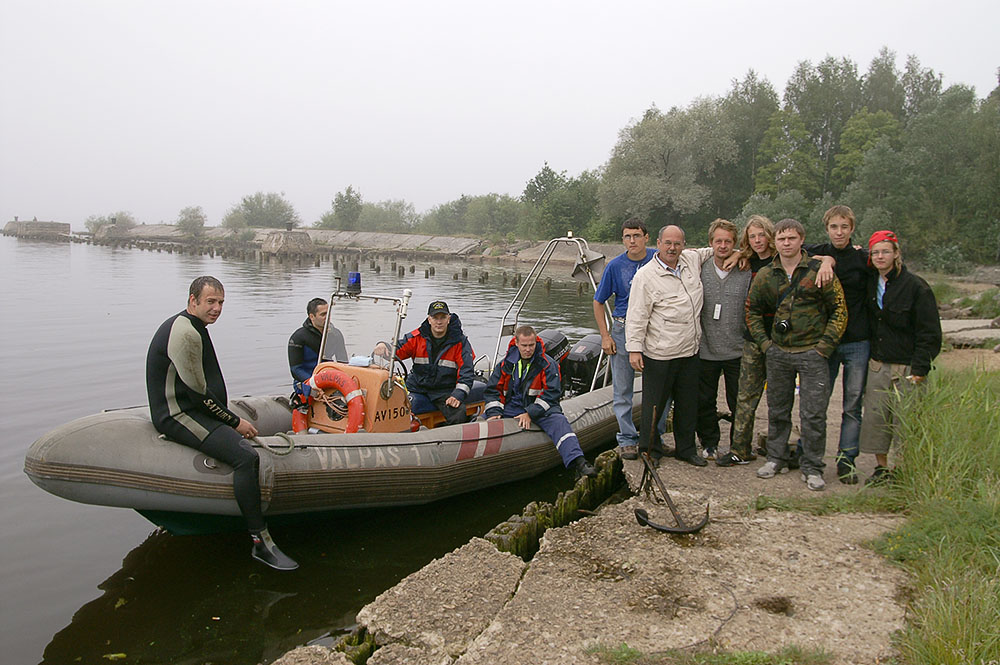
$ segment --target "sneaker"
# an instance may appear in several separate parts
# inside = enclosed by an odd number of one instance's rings
[[[764,465],[757,470],[756,474],[758,478],[765,479],[771,478],[778,474],[788,473],[788,468],[785,466],[779,466],[779,462],[767,461]]]
[[[627,445],[619,447],[620,453],[620,457],[625,460],[634,460],[638,459],[638,449],[637,445]]]
[[[716,459],[716,447],[711,447],[709,448],[704,448],[701,453],[701,456],[703,459],[711,461]]]
[[[251,533],[253,544],[252,553],[252,557],[277,570],[286,571],[294,570],[298,568],[298,563],[283,553],[272,540],[267,528],[258,533]]]
[[[593,466],[588,463],[585,457],[581,455],[573,460],[568,467],[573,471],[575,481],[585,477],[594,477],[598,474]]]
[[[752,453],[748,456],[746,458],[735,452],[731,451],[725,455],[720,457],[716,461],[716,465],[722,467],[728,467],[738,465],[745,465],[754,459],[756,459],[756,455]]]
[[[850,458],[844,455],[838,455],[836,460],[837,466],[837,473],[839,481],[843,484],[853,485],[858,483],[858,479],[857,470],[854,461]]]
[[[875,467],[872,476],[867,479],[865,483],[866,486],[880,486],[889,482],[892,478],[891,470],[884,466],[879,465]]]
[[[825,481],[821,475],[814,473],[810,474],[802,473],[802,478],[809,490],[816,491],[822,491],[825,487]]]

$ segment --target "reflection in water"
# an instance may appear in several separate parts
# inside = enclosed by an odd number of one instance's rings
[[[144,362],[148,342],[159,323],[184,307],[188,285],[196,275],[214,274],[227,286],[224,314],[210,331],[232,396],[290,392],[286,350],[288,336],[304,321],[306,301],[315,296],[328,297],[336,282],[330,264],[293,266],[80,245],[29,242],[0,237],[0,310],[9,313],[0,329],[0,481],[0,530],[2,534],[0,593],[6,662],[37,662],[44,647],[45,663],[254,663],[270,661],[288,649],[337,630],[348,630],[359,607],[406,575],[518,512],[532,499],[551,500],[572,481],[564,470],[421,507],[347,515],[275,528],[280,543],[303,565],[295,574],[275,573],[251,561],[247,536],[237,533],[200,537],[153,536],[135,548],[149,528],[139,517],[113,509],[75,504],[49,496],[30,483],[23,472],[23,455],[30,443],[57,424],[105,409],[145,403]],[[418,327],[431,300],[444,299],[459,314],[478,356],[493,354],[500,317],[517,289],[503,283],[503,271],[527,273],[531,266],[508,268],[470,263],[468,279],[452,279],[466,264],[435,259],[436,277],[423,278],[424,262],[401,278],[386,268],[379,275],[362,265],[365,292],[399,294],[404,287],[415,292],[403,332]],[[554,282],[550,291],[539,287],[525,305],[520,322],[562,330],[573,342],[593,330],[591,296],[572,283]],[[368,353],[372,332],[344,329],[351,352]],[[119,570],[98,586],[104,594],[92,602],[94,585],[134,546]],[[121,653],[127,658],[114,662],[102,656]],[[489,282],[476,279],[488,269]]]
[[[58,632],[45,650],[43,663],[104,662],[110,657],[121,663],[267,663],[296,646],[312,642],[328,643],[353,629],[356,612],[366,603],[410,573],[486,531],[534,499],[549,500],[572,483],[570,473],[560,469],[532,479],[423,506],[312,517],[308,523],[275,529],[276,537],[302,566],[293,574],[275,572],[249,559],[250,540],[242,533],[177,537],[157,530],[125,557],[121,569],[97,586],[105,593],[77,610],[70,625]]]

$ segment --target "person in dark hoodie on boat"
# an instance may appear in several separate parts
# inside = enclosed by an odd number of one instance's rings
[[[329,307],[327,301],[322,298],[314,298],[307,303],[307,318],[300,327],[290,337],[288,343],[288,360],[291,373],[295,382],[296,392],[308,394],[309,387],[300,385],[310,378],[319,360],[320,345],[322,340],[323,329],[326,324]],[[340,330],[331,324],[327,342],[328,350],[332,352],[334,359],[339,362],[348,362],[348,357],[344,336]]]
[[[288,342],[288,361],[293,380],[293,431],[300,432],[307,428],[307,415],[311,399],[311,387],[306,383],[311,377],[319,361],[320,348],[324,328],[327,324],[327,319],[329,308],[327,301],[321,298],[314,298],[307,303],[307,317],[302,326],[291,335]],[[340,330],[331,324],[329,330],[327,348],[338,362],[348,362],[348,357],[344,337]]]
[[[597,471],[587,462],[577,437],[558,404],[562,393],[558,364],[545,353],[543,342],[531,326],[520,326],[516,331],[503,361],[494,369],[485,391],[486,403],[484,413],[487,419],[515,418],[523,430],[535,423],[550,437],[562,459],[565,467],[572,470],[576,479],[595,476]]]
[[[431,410],[426,403],[431,404],[441,412],[447,425],[466,423],[468,419],[466,406],[473,384],[474,373],[473,366],[474,354],[471,344],[462,329],[461,322],[457,314],[451,313],[446,302],[438,299],[429,305],[427,318],[420,326],[400,339],[397,344],[396,358],[400,360],[412,358],[413,363],[406,379],[406,386],[410,393],[411,407],[416,414]],[[388,357],[389,351],[384,341],[375,346],[375,354]]]
[[[253,539],[252,556],[277,570],[295,570],[299,565],[275,546],[263,519],[260,496],[258,454],[248,441],[259,434],[254,424],[229,411],[226,385],[207,327],[220,317],[225,296],[223,285],[215,277],[203,276],[195,279],[190,286],[187,308],[164,321],[152,338],[146,358],[146,382],[152,423],[157,430],[171,440],[199,451],[232,467],[234,496]]]

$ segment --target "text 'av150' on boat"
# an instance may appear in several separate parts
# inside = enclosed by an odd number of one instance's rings
[[[373,352],[380,341],[395,348],[412,293],[407,288],[397,295],[364,293],[359,273],[351,273],[343,289],[338,278],[322,338],[319,360],[310,382],[316,386],[308,405],[295,405],[287,395],[251,396],[230,400],[230,410],[252,422],[259,433],[252,443],[259,450],[261,495],[265,517],[426,503],[477,489],[531,477],[561,463],[551,439],[535,425],[523,430],[514,419],[482,420],[484,382],[507,348],[525,301],[557,247],[569,245],[576,253],[573,275],[594,285],[605,260],[582,239],[570,236],[551,240],[503,314],[493,355],[476,358],[476,381],[466,406],[471,422],[449,426],[431,403],[410,399],[405,383],[407,370],[402,361]],[[168,440],[154,429],[147,406],[104,411],[61,425],[35,441],[25,457],[25,472],[36,485],[55,495],[83,503],[131,508],[175,533],[215,531],[240,514],[233,492],[232,468],[193,449]],[[610,379],[598,334],[588,335],[573,345],[560,330],[539,331],[546,353],[560,364],[564,394],[560,405],[585,452],[612,440],[618,427],[613,412]],[[353,348],[372,348],[371,356],[353,356],[346,362],[336,360],[329,343],[332,320],[341,328]],[[380,314],[385,327],[378,330],[352,324],[370,320]],[[641,408],[638,383],[633,414]]]

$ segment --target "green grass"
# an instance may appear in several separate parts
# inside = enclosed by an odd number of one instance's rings
[[[888,490],[908,506],[909,518],[905,525],[875,542],[876,549],[912,573],[914,592],[907,626],[896,641],[905,663],[947,664],[1000,662],[1000,528],[1000,372],[965,371],[934,374],[928,391],[916,391],[900,405],[902,440],[895,483]]]
[[[807,650],[792,646],[773,653],[754,651],[745,651],[722,653],[698,652],[691,653],[679,650],[670,650],[646,654],[623,643],[616,647],[598,647],[589,649],[588,653],[596,654],[602,663],[618,665],[826,665],[832,662],[832,655],[820,650]]]
[[[950,282],[944,281],[937,281],[930,285],[937,303],[949,303],[966,293]]]
[[[960,300],[959,307],[972,307],[972,316],[976,318],[993,319],[1000,315],[1000,288],[991,288],[974,295],[965,297]]]
[[[900,421],[899,440],[891,458],[896,466],[893,482],[886,487],[822,498],[780,499],[759,496],[751,506],[756,509],[797,510],[819,515],[855,511],[901,511],[909,517],[903,526],[871,543],[873,548],[912,574],[912,584],[906,626],[894,639],[904,664],[913,665],[947,665],[1000,663],[1000,451],[1000,372],[968,370],[934,372],[926,389],[913,391],[895,407]]]

